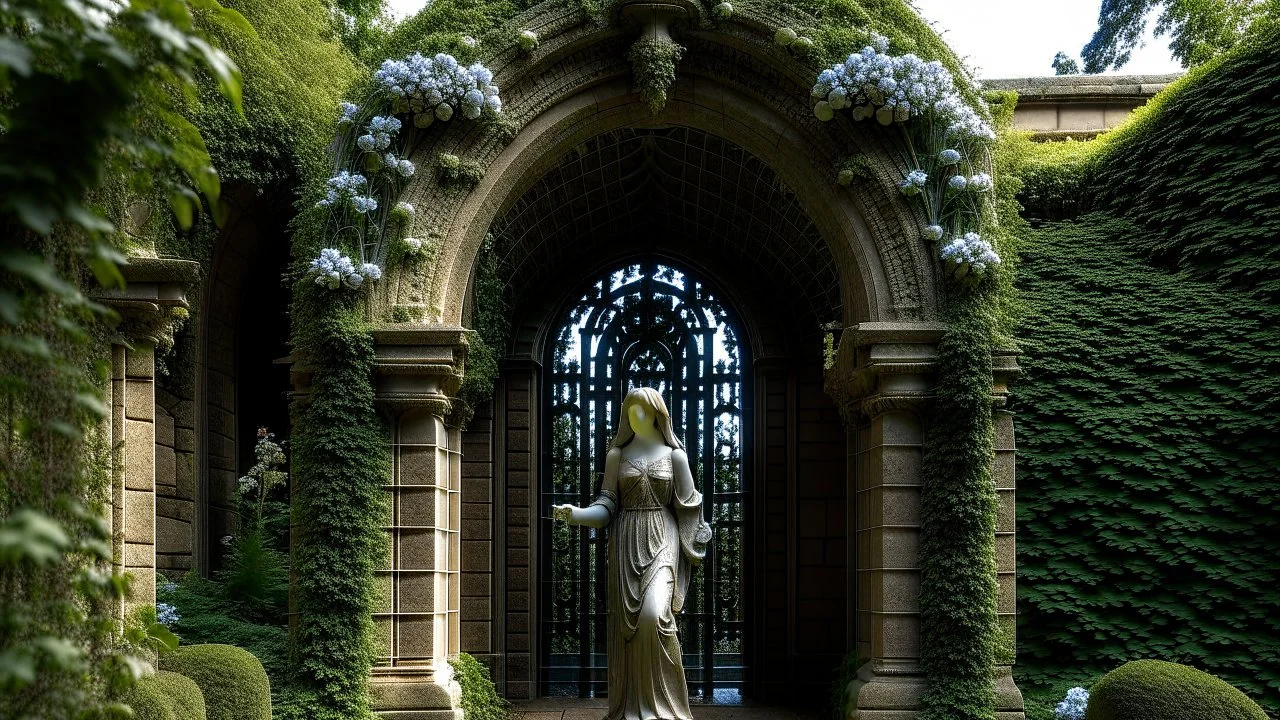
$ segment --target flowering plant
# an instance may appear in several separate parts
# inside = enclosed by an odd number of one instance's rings
[[[403,242],[413,229],[413,207],[397,201],[409,179],[415,176],[417,168],[410,158],[421,139],[418,132],[437,121],[448,122],[457,115],[474,120],[486,112],[498,114],[503,106],[491,72],[479,62],[465,67],[452,56],[442,53],[429,58],[416,53],[401,60],[386,60],[375,74],[374,89],[362,105],[344,101],[339,107],[338,132],[334,145],[334,172],[326,184],[325,195],[316,205],[329,211],[325,235],[332,244],[311,261],[308,270],[317,284],[330,289],[360,289],[379,279],[391,250],[398,247],[416,252],[422,247]],[[341,248],[355,248],[349,257]]]
[[[265,428],[259,428],[257,432],[257,443],[254,449],[256,462],[238,482],[239,491],[243,498],[249,502],[256,493],[257,507],[257,522],[261,524],[266,496],[271,489],[286,482],[288,474],[281,467],[287,462],[283,447],[274,441],[274,435]]]
[[[1055,707],[1055,720],[1085,720],[1089,693],[1084,687],[1073,687],[1067,693],[1064,699]]]
[[[906,141],[908,163],[898,189],[906,196],[918,198],[923,203],[928,223],[921,233],[930,240],[940,243],[940,255],[957,279],[968,277],[966,284],[972,284],[988,269],[999,263],[999,256],[990,243],[977,235],[989,201],[985,195],[995,187],[989,172],[989,144],[996,136],[988,124],[958,93],[952,74],[938,61],[926,62],[913,54],[889,55],[887,39],[873,35],[872,44],[818,74],[812,93],[817,102],[813,112],[820,120],[830,120],[839,111],[850,108],[854,120],[876,119],[882,125],[899,127]]]

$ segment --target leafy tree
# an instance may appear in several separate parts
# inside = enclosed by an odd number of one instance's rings
[[[1068,56],[1065,52],[1059,51],[1055,56],[1051,65],[1055,72],[1055,75],[1071,75],[1080,73],[1079,64],[1075,59]]]
[[[180,225],[189,226],[204,197],[215,210],[220,186],[199,132],[176,112],[200,73],[212,77],[232,103],[239,104],[240,78],[236,65],[193,30],[191,7],[239,18],[211,0],[0,0],[0,263],[0,537],[0,717],[43,719],[120,717],[125,708],[112,702],[145,667],[114,621],[129,580],[112,570],[111,528],[104,519],[112,452],[101,429],[108,411],[101,394],[110,367],[100,358],[112,312],[85,296],[89,285],[122,285],[118,234],[105,209],[111,197],[158,196],[168,200]]]
[[[1155,36],[1169,35],[1171,53],[1185,67],[1195,66],[1234,46],[1255,19],[1276,12],[1280,5],[1274,0],[1103,0],[1099,14],[1098,29],[1082,51],[1085,73],[1096,73],[1120,68],[1130,60],[1132,52],[1139,44],[1146,29],[1148,15],[1157,9],[1161,9],[1155,25]]]

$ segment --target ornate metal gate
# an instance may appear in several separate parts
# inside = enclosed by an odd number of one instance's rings
[[[694,576],[679,626],[690,696],[705,702],[735,702],[743,695],[745,621],[743,560],[745,551],[746,485],[743,470],[743,360],[736,327],[729,311],[698,279],[666,262],[653,259],[624,266],[597,280],[561,321],[548,359],[550,410],[545,430],[541,507],[567,502],[585,505],[594,499],[622,397],[631,387],[646,386],[659,390],[669,405],[676,434],[686,445],[697,488],[704,494],[704,511],[715,532],[707,557]],[[607,692],[606,649],[606,532],[542,521],[541,653],[540,692],[545,695],[604,696]]]

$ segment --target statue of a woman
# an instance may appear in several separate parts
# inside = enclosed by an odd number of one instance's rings
[[[692,720],[675,617],[681,611],[694,567],[702,561],[712,531],[701,515],[702,497],[694,485],[688,459],[681,443],[675,438],[669,413],[660,393],[650,388],[635,388],[623,400],[618,433],[608,452],[600,495],[588,508],[566,505],[553,506],[553,517],[570,523],[610,529],[608,544],[608,628],[607,649],[609,710],[605,720]]]

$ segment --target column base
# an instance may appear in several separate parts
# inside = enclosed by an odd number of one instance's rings
[[[926,688],[926,682],[916,663],[895,663],[872,660],[860,667],[856,676],[848,686],[847,720],[917,720],[921,709],[920,699]],[[995,673],[996,711],[994,720],[1025,720],[1023,699],[1012,677],[1011,666],[997,666]]]
[[[463,712],[460,707],[460,686],[451,677],[441,678],[434,674],[424,671],[404,670],[375,670],[369,684],[370,707],[378,717],[390,720],[463,720]]]

